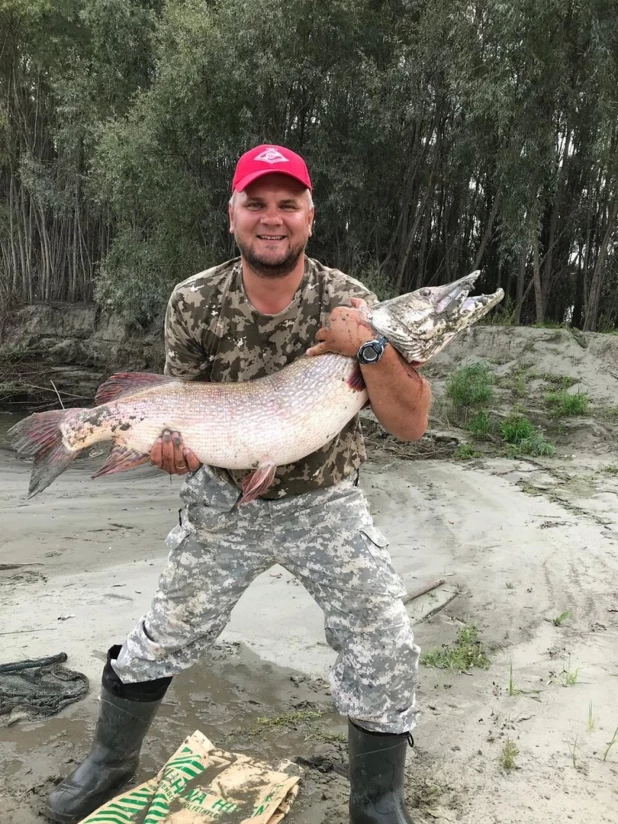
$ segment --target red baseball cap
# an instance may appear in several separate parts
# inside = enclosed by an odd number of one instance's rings
[[[250,150],[241,156],[237,164],[232,184],[232,191],[244,191],[252,182],[265,175],[275,173],[285,174],[299,181],[311,191],[312,186],[308,170],[305,162],[301,156],[284,147],[268,144],[262,144]]]

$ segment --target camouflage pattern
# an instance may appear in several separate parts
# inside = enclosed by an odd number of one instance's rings
[[[403,734],[416,724],[415,691],[419,653],[402,599],[405,589],[391,562],[385,538],[374,526],[364,493],[356,485],[353,477],[326,488],[276,500],[260,499],[238,508],[239,490],[206,467],[188,479],[181,494],[185,505],[178,524],[168,536],[169,557],[149,612],[141,619],[128,638],[113,666],[124,683],[147,681],[176,674],[195,663],[222,632],[237,601],[256,576],[278,562],[299,579],[325,613],[326,640],[338,654],[331,675],[332,693],[337,710],[368,730]]]
[[[292,301],[284,311],[273,316],[263,315],[254,308],[246,296],[242,281],[240,257],[193,276],[176,286],[168,304],[165,329],[166,353],[165,373],[170,376],[218,382],[238,382],[273,374],[302,355],[315,341],[315,335],[335,306],[350,305],[350,297],[362,297],[372,306],[377,300],[376,296],[358,281],[335,269],[331,269],[310,258],[305,258],[305,275]],[[358,416],[350,421],[333,441],[297,463],[278,467],[273,484],[263,497],[273,499],[329,486],[353,474],[366,458],[366,454]],[[215,473],[239,486],[247,472],[215,469]]]

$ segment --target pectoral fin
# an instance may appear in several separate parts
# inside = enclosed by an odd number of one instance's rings
[[[150,456],[146,454],[118,445],[114,445],[108,458],[104,466],[91,477],[96,478],[101,476],[108,475],[138,466],[148,461]]]
[[[244,478],[242,485],[243,494],[238,505],[250,502],[267,491],[270,486],[272,485],[277,467],[276,463],[268,462],[259,465],[256,469]]]

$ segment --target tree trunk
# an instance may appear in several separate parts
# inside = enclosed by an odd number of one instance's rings
[[[533,277],[535,297],[536,323],[541,325],[544,321],[544,311],[540,264],[539,240],[537,236],[533,246]]]
[[[597,329],[603,283],[603,277],[608,247],[615,228],[616,219],[618,215],[618,201],[615,200],[608,221],[606,230],[601,245],[592,276],[584,322],[584,331],[596,331]]]

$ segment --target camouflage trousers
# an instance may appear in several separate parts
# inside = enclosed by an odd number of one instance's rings
[[[150,609],[129,635],[113,667],[124,683],[136,683],[174,675],[195,663],[222,632],[237,601],[256,576],[278,562],[300,581],[324,612],[327,643],[338,653],[331,674],[331,690],[337,710],[368,730],[401,734],[415,727],[415,693],[419,654],[402,597],[405,591],[388,553],[386,539],[374,526],[364,493],[349,479],[327,488],[277,500],[260,499],[237,508],[238,490],[203,467],[186,481],[182,494],[185,505],[178,524],[168,536],[169,557]]]

